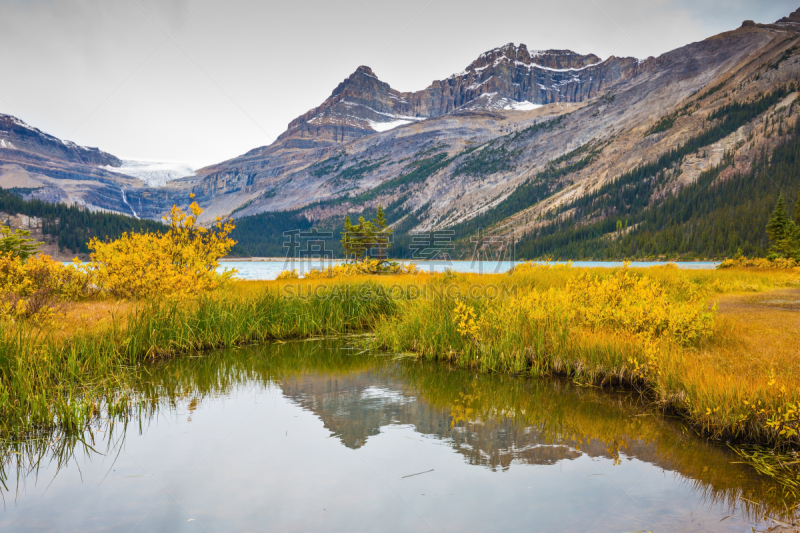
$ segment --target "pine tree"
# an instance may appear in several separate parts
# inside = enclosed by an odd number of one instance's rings
[[[390,241],[393,230],[387,227],[387,221],[381,204],[379,204],[377,210],[376,216],[372,222],[375,232],[375,242],[377,249],[377,257],[382,263],[388,261],[388,249],[390,245]]]
[[[0,255],[9,255],[13,257],[19,257],[24,263],[29,258],[38,252],[38,248],[42,243],[38,242],[34,239],[29,239],[30,231],[24,230],[17,230],[13,231],[7,226],[0,226]]]
[[[344,254],[346,258],[358,261],[365,259],[368,255],[370,250],[375,244],[375,228],[372,222],[365,220],[363,216],[359,218],[358,224],[353,225],[348,215],[344,222],[341,241]]]
[[[769,257],[775,257],[788,258],[796,256],[800,248],[800,227],[790,218],[783,195],[780,193],[778,201],[774,210],[772,216],[767,225],[766,231],[769,238],[772,242],[772,246]]]
[[[346,259],[350,258],[354,255],[355,249],[355,242],[354,244],[355,234],[354,229],[349,216],[346,216],[344,223],[343,231],[341,233],[341,242],[343,253]]]
[[[362,215],[359,219],[359,224],[353,227],[356,233],[356,239],[355,256],[356,260],[366,259],[369,255],[370,250],[375,246],[375,229],[371,221],[366,221]]]
[[[795,222],[799,227],[800,225],[800,190],[798,190],[798,194],[794,209],[794,216]]]

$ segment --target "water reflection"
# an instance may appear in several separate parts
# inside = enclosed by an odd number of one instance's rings
[[[23,525],[35,509],[28,504],[46,493],[46,485],[66,476],[50,503],[55,511],[69,502],[68,493],[82,489],[71,472],[98,466],[98,486],[126,464],[142,466],[143,476],[159,477],[127,452],[132,445],[138,455],[156,455],[165,473],[193,448],[210,447],[204,458],[217,450],[209,445],[241,430],[237,425],[224,426],[234,413],[273,409],[263,394],[274,393],[275,410],[284,417],[247,428],[252,436],[231,437],[240,446],[265,446],[261,453],[283,455],[269,459],[260,475],[282,480],[256,490],[268,497],[295,490],[293,479],[329,476],[364,503],[342,511],[341,524],[346,530],[352,520],[381,514],[381,504],[372,509],[364,491],[375,492],[352,469],[321,471],[347,457],[318,440],[315,427],[321,422],[327,436],[349,450],[371,468],[380,461],[403,460],[440,474],[425,481],[428,492],[415,494],[418,518],[430,504],[431,520],[451,510],[427,503],[434,490],[463,490],[469,495],[448,503],[455,517],[440,516],[441,524],[455,523],[489,495],[508,490],[507,513],[523,512],[515,498],[522,498],[531,517],[504,516],[510,530],[521,524],[536,525],[542,530],[586,530],[587,524],[627,527],[635,519],[667,531],[685,531],[699,515],[705,530],[740,530],[769,516],[786,519],[788,506],[771,480],[759,476],[722,447],[698,439],[678,423],[648,408],[637,395],[579,387],[567,381],[533,380],[481,374],[379,354],[362,353],[346,340],[300,342],[217,352],[200,357],[178,359],[143,369],[137,376],[140,406],[132,423],[102,420],[82,435],[59,433],[37,435],[25,440],[3,441],[2,478],[6,510],[0,517],[0,524]],[[219,476],[210,491],[223,494],[253,480],[234,457],[216,458],[207,476]],[[564,491],[566,508],[559,510],[552,501],[547,510],[538,509],[522,491],[534,488],[543,502],[554,491]],[[211,504],[201,506],[208,515],[204,528],[216,518],[225,525],[237,515]],[[373,472],[399,495],[406,485],[405,476],[380,474],[377,469]],[[302,446],[283,448],[280,426],[302,435]],[[299,525],[286,509],[282,522],[269,522],[273,527],[315,528],[311,525]],[[369,530],[405,530],[401,519]],[[413,452],[404,450],[404,439],[429,443]],[[139,511],[130,511],[119,524],[131,529]],[[178,504],[169,483],[157,482],[164,492]],[[621,499],[605,500],[603,491],[618,491]],[[116,500],[134,494],[122,486]],[[491,477],[471,481],[481,469]],[[195,426],[208,433],[201,435],[189,432]],[[415,474],[406,465],[397,474]],[[460,457],[461,466],[443,457]],[[575,510],[575,516],[563,516],[564,509]],[[201,488],[186,489],[197,498]],[[175,475],[176,487],[186,478]],[[536,485],[529,479],[518,476],[535,475]],[[581,501],[568,505],[569,495]],[[442,456],[442,445],[453,452]],[[278,397],[286,409],[278,409]]]

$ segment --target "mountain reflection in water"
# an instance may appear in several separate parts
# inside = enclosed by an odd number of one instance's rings
[[[347,339],[309,341],[214,352],[198,357],[180,358],[142,369],[135,377],[141,408],[132,422],[102,421],[82,434],[52,433],[2,443],[5,510],[0,516],[0,527],[21,531],[56,528],[89,530],[120,527],[171,530],[191,529],[196,521],[206,530],[252,529],[334,530],[401,531],[428,528],[447,530],[630,531],[648,528],[665,531],[740,531],[764,525],[764,516],[786,519],[787,507],[773,483],[742,464],[727,449],[695,437],[677,422],[648,409],[638,394],[584,388],[566,381],[529,379],[482,374],[354,349]],[[100,497],[107,502],[105,510],[75,502]],[[149,485],[127,485],[119,479],[146,478]],[[252,503],[233,502],[243,492]],[[310,514],[326,500],[319,518]]]

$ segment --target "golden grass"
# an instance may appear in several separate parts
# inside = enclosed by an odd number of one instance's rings
[[[449,360],[485,371],[531,374],[564,374],[584,383],[623,384],[648,389],[661,404],[685,415],[698,429],[713,436],[763,444],[800,443],[798,437],[779,433],[783,429],[797,424],[792,413],[781,427],[787,406],[800,402],[800,276],[797,272],[735,268],[716,271],[693,271],[670,268],[629,269],[637,276],[645,276],[659,283],[671,303],[702,301],[719,306],[710,339],[681,343],[668,342],[658,348],[657,359],[643,346],[641,332],[598,325],[566,326],[562,316],[543,316],[535,327],[523,321],[503,323],[502,301],[523,300],[533,292],[562,291],[584,273],[605,280],[617,275],[621,269],[590,269],[554,266],[518,269],[513,275],[429,274],[265,281],[236,281],[214,295],[181,304],[164,315],[150,304],[105,300],[66,304],[37,338],[46,340],[46,353],[86,353],[80,376],[69,370],[70,380],[82,391],[82,379],[93,381],[89,352],[94,338],[108,356],[110,373],[125,373],[125,365],[148,358],[219,346],[336,332],[375,329],[377,344],[398,352],[412,352],[421,357]],[[457,302],[469,302],[479,315],[494,306],[487,328],[496,330],[495,337],[482,343],[463,334],[456,323]],[[343,286],[372,288],[367,296],[353,292],[348,303],[329,299],[332,289]],[[6,331],[8,357],[19,347],[37,345],[36,337],[16,340]],[[376,290],[394,293],[386,305],[369,303]],[[491,285],[507,287],[494,302],[485,291]],[[295,301],[280,297],[299,294]]]
[[[58,305],[56,315],[49,326],[53,328],[54,333],[60,338],[72,336],[78,333],[85,333],[99,330],[111,326],[114,321],[125,321],[130,314],[135,311],[135,304],[129,301],[121,300],[100,300],[96,301],[69,302]]]
[[[723,375],[727,378],[739,381],[762,381],[771,374],[793,388],[800,387],[800,289],[776,289],[753,295],[725,295],[714,299],[718,306],[718,333],[719,341],[708,349],[701,360],[704,371]]]
[[[517,284],[516,297],[522,299],[535,290],[542,294],[551,290],[564,304],[513,314],[514,304],[473,302],[469,313],[455,302],[418,300],[401,305],[399,314],[380,321],[377,331],[378,342],[392,350],[413,352],[424,358],[449,360],[482,370],[534,374],[562,374],[587,384],[622,384],[647,389],[662,406],[685,415],[697,430],[718,438],[765,444],[798,445],[800,390],[800,316],[798,299],[800,280],[798,272],[736,268],[719,271],[689,271],[666,267],[630,270],[659,282],[674,309],[692,318],[691,308],[700,300],[710,308],[717,302],[718,310],[710,336],[692,341],[676,342],[662,334],[643,338],[640,320],[583,323],[571,319],[567,285],[587,272],[602,280],[617,275],[618,269],[585,269],[562,267],[519,268],[512,276],[453,276],[460,285],[498,283]],[[631,313],[637,312],[635,297],[630,304]],[[595,295],[587,294],[586,302],[595,302]],[[679,302],[686,302],[690,307],[683,309]]]

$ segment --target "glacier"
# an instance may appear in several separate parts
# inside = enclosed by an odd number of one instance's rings
[[[137,178],[144,182],[151,187],[160,187],[173,180],[183,177],[195,176],[194,169],[187,165],[182,163],[166,162],[159,162],[135,160],[122,160],[122,166],[118,167],[106,166],[105,169],[114,172]]]

